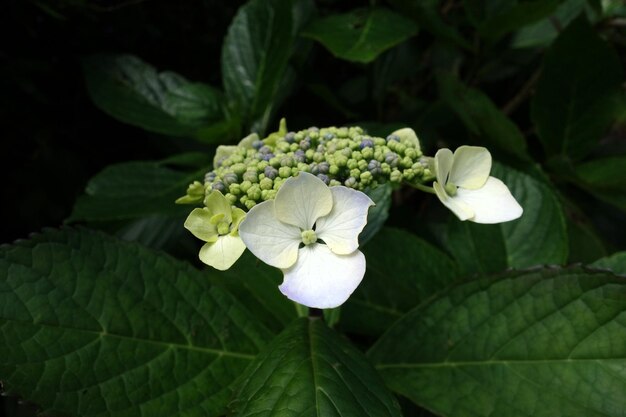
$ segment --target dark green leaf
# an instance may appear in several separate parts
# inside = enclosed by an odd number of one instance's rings
[[[527,154],[525,138],[516,125],[503,113],[497,108],[490,98],[480,91],[466,86],[453,75],[441,72],[438,76],[439,91],[443,99],[459,117],[471,133],[479,137],[487,144],[495,147],[499,150],[522,159],[529,159]]]
[[[241,114],[245,125],[263,133],[273,112],[287,93],[286,86],[293,75],[289,72],[288,63],[294,51],[297,36],[302,26],[306,24],[315,7],[309,0],[251,0],[239,9],[228,30],[222,49],[222,79],[227,96]]]
[[[422,0],[418,1],[410,0],[389,0],[390,4],[404,15],[408,16],[416,21],[420,27],[437,37],[447,40],[457,45],[466,49],[472,49],[471,45],[458,31],[454,26],[446,24],[440,15],[439,11],[441,0]]]
[[[520,219],[496,225],[471,224],[454,219],[443,233],[443,243],[459,263],[465,273],[492,273],[502,270],[505,266],[521,268],[544,264],[562,264],[567,261],[568,251],[568,240],[565,219],[559,199],[551,188],[543,182],[529,175],[495,163],[491,175],[502,180],[509,188],[516,199],[525,210]]]
[[[370,239],[374,237],[386,221],[389,215],[389,211],[391,204],[391,196],[393,191],[393,187],[390,183],[386,183],[375,188],[374,189],[366,190],[366,194],[371,198],[375,205],[369,209],[367,223],[364,229],[359,236],[359,244],[362,246],[366,244]]]
[[[189,82],[181,76],[172,72],[159,72],[152,66],[131,55],[96,55],[84,59],[84,68],[88,91],[93,101],[99,108],[117,119],[153,132],[176,136],[184,136],[208,139],[214,139],[205,133],[215,129],[217,125],[223,124],[224,117],[221,94],[216,90],[205,84]]]
[[[365,279],[342,308],[340,321],[342,328],[357,333],[379,335],[406,312],[448,285],[458,274],[457,267],[448,256],[433,246],[414,235],[398,229],[384,228],[363,249],[367,261]]]
[[[607,273],[590,271],[579,268],[538,270],[512,273],[493,279],[481,279],[452,287],[439,298],[412,311],[395,324],[369,352],[369,356],[392,389],[439,415],[452,417],[477,416],[550,416],[619,416],[626,407],[626,337],[626,279]]]
[[[559,35],[559,28],[565,27],[581,13],[585,8],[586,0],[566,0],[561,3],[551,16],[533,24],[525,27],[518,31],[513,38],[511,46],[517,48],[548,46]]]
[[[619,58],[608,44],[595,33],[583,15],[572,22],[553,44],[546,55],[536,93],[531,104],[531,116],[542,144],[549,156],[566,155],[574,159],[581,159],[593,148],[615,117],[623,72]]]
[[[623,210],[626,210],[626,156],[618,156],[592,160],[576,167],[576,174],[578,178],[574,179],[575,184],[585,189],[599,198],[618,207]]]
[[[19,395],[40,405],[46,415],[105,416],[150,416],[161,415],[220,416],[230,391],[226,387],[239,376],[272,334],[265,328],[226,291],[210,285],[206,275],[166,255],[95,232],[68,229],[48,232],[0,249],[0,378],[7,393]]]
[[[609,269],[617,274],[626,275],[626,252],[619,252],[604,258],[599,259],[591,264],[592,266],[596,267]]]
[[[468,8],[476,14],[477,10],[480,16],[474,16],[480,34],[485,37],[493,41],[498,39],[510,32],[535,22],[545,17],[554,11],[562,0],[539,0],[518,2],[513,0],[495,2],[480,0],[468,0],[465,5],[473,4],[473,6]],[[492,7],[495,3],[496,7]]]
[[[339,58],[351,61],[366,63],[373,61],[379,55],[386,50],[398,44],[417,33],[417,25],[412,21],[396,13],[384,8],[372,8],[368,9],[357,9],[345,14],[337,14],[315,20],[304,29],[303,36],[311,38],[321,43],[334,55]]]
[[[294,322],[269,345],[248,368],[241,380],[242,384],[233,405],[233,416],[248,416],[313,417],[326,416],[349,417],[371,417],[400,416],[400,411],[396,401],[361,352],[326,326],[322,320],[303,318]]]
[[[155,214],[178,214],[190,211],[189,206],[175,205],[174,201],[184,193],[189,183],[202,177],[203,169],[191,174],[170,169],[160,162],[129,162],[109,166],[90,180],[86,188],[86,194],[78,198],[68,221],[105,221],[135,218]]]
[[[278,286],[282,281],[283,274],[279,269],[269,266],[253,256],[250,252],[246,251],[242,257],[228,270],[219,274],[213,274],[210,279],[214,283],[224,286],[255,314],[255,316],[269,328],[278,332],[297,317],[296,304],[288,299],[279,291]]]

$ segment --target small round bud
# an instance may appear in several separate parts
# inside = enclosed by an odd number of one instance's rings
[[[230,184],[229,187],[229,192],[234,195],[237,196],[239,196],[242,192],[240,186],[240,184]]]
[[[360,149],[368,148],[372,148],[374,145],[374,143],[371,138],[366,138],[362,140],[359,145]]]
[[[252,200],[246,200],[246,202],[244,204],[248,210],[249,210],[255,206],[256,204],[256,202]]]
[[[327,175],[323,174],[318,174],[317,177],[320,178],[327,186],[329,183],[329,177]]]
[[[273,181],[272,180],[268,178],[265,178],[260,181],[259,185],[262,191],[263,190],[268,190],[272,189],[273,185]]]
[[[374,156],[374,151],[372,148],[368,147],[361,150],[361,154],[364,159],[372,159]]]
[[[229,202],[232,205],[236,204],[237,200],[237,196],[230,193],[227,193],[225,196],[225,197]]]
[[[329,166],[329,171],[328,169],[329,174],[334,175],[338,174],[338,173],[340,169],[338,166],[333,164]],[[320,175],[322,175],[321,173]]]
[[[249,181],[243,181],[240,185],[240,189],[243,193],[247,193],[248,190],[252,185],[253,184]]]
[[[224,221],[220,221],[217,225],[216,228],[219,235],[224,235],[228,234],[230,230],[230,224]]]
[[[333,179],[332,178],[329,182],[329,186],[332,187],[341,185],[341,182],[337,180]]]
[[[287,178],[291,176],[291,168],[286,166],[281,166],[278,171],[278,175],[282,178]]]
[[[349,159],[346,165],[349,170],[350,168],[350,170],[358,168],[358,165],[356,160],[354,159]]]
[[[356,178],[352,177],[349,177],[344,181],[344,185],[348,187],[353,188],[356,186],[357,182]]]
[[[264,170],[264,174],[266,178],[268,178],[272,180],[278,175],[278,170],[275,168],[271,166],[266,166]]]
[[[249,199],[256,201],[259,201],[261,198],[261,190],[258,184],[254,184],[246,192]]]
[[[237,163],[233,165],[232,165],[231,169],[233,173],[234,173],[237,175],[241,175],[245,172],[247,168],[245,164],[241,163]]]
[[[284,140],[288,143],[293,143],[295,139],[296,133],[294,132],[289,132],[285,135]]]
[[[363,159],[359,161],[358,160],[357,165],[359,170],[362,171],[366,171],[368,168],[368,161],[367,161]]]
[[[252,182],[253,183],[259,182],[258,181],[258,175],[256,172],[249,170],[243,174],[243,180]]]
[[[399,170],[395,169],[390,174],[389,180],[392,182],[397,183],[401,183],[403,178],[403,176],[401,172]]]
[[[226,189],[225,185],[221,181],[217,181],[212,184],[212,190],[217,190],[223,193]]]

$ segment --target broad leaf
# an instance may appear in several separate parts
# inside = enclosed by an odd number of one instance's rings
[[[564,264],[568,259],[568,242],[566,222],[559,199],[549,185],[525,173],[494,163],[491,175],[502,180],[509,188],[513,195],[525,211],[519,219],[495,225],[472,224],[453,219],[441,233],[442,243],[459,263],[464,273],[491,273],[500,271],[506,267],[522,268],[544,264]]]
[[[232,406],[234,416],[240,417],[249,416],[313,417],[324,416],[351,417],[371,417],[400,416],[400,410],[394,398],[362,353],[329,328],[319,319],[302,318],[294,322],[269,345],[249,367],[241,379],[241,385]]]
[[[626,407],[626,337],[626,279],[607,273],[590,271],[580,268],[538,270],[512,273],[493,279],[486,278],[452,287],[437,299],[410,312],[393,326],[367,354],[392,389],[439,415],[452,417],[477,416],[619,416]]]
[[[576,185],[581,187],[588,191],[597,197],[626,211],[626,155],[592,160],[576,167],[576,174],[578,178],[574,179]]]
[[[362,246],[372,239],[384,224],[389,216],[389,211],[391,204],[391,197],[393,190],[393,186],[389,183],[387,183],[370,190],[366,190],[366,194],[370,197],[375,204],[372,208],[371,206],[368,212],[367,223],[364,229],[359,236],[359,244]]]
[[[84,59],[84,69],[87,86],[90,96],[96,106],[118,120],[151,131],[168,135],[192,137],[209,140],[219,138],[230,129],[228,123],[224,121],[225,115],[223,111],[221,93],[206,84],[188,82],[184,77],[172,72],[159,72],[152,66],[131,55],[96,55]]]
[[[366,63],[373,61],[379,55],[386,50],[398,44],[417,33],[417,26],[413,21],[406,18],[401,15],[384,8],[370,8],[368,9],[357,9],[347,13],[327,16],[313,21],[303,30],[303,36],[309,37],[321,43],[334,55],[339,58],[351,61]]]
[[[366,273],[362,283],[342,308],[340,321],[341,327],[351,332],[374,335],[379,335],[406,312],[451,283],[458,274],[457,267],[448,256],[430,244],[414,235],[398,229],[384,228],[363,249],[366,259]]]
[[[513,121],[498,109],[488,96],[478,90],[466,86],[453,75],[445,73],[441,73],[437,76],[440,94],[446,103],[459,117],[471,133],[477,136],[487,144],[495,147],[499,150],[521,159],[529,159],[527,154],[525,138]]]
[[[549,156],[566,155],[574,159],[581,159],[593,148],[614,119],[617,107],[617,99],[623,79],[623,70],[618,57],[611,47],[594,32],[583,15],[572,22],[553,44],[546,55],[536,92],[531,104],[531,116],[544,149]]]
[[[561,0],[539,0],[518,2],[513,0],[494,2],[482,0],[466,0],[465,4],[470,16],[474,20],[481,35],[490,40],[494,41],[502,37],[503,35],[537,21],[547,16],[557,8]]]
[[[254,256],[247,250],[238,261],[228,270],[218,274],[213,274],[210,278],[212,282],[226,287],[241,302],[250,310],[254,312],[255,316],[269,328],[278,332],[297,317],[296,304],[283,295],[277,287],[282,281],[283,273],[278,269],[267,265]]]
[[[241,115],[245,125],[263,133],[273,112],[287,93],[286,86],[293,75],[289,72],[288,63],[294,51],[299,30],[308,20],[313,12],[314,6],[309,0],[251,0],[239,9],[229,28],[222,47],[222,79],[227,96]]]
[[[104,221],[129,219],[156,214],[179,214],[190,211],[189,206],[175,205],[174,201],[184,193],[187,187],[192,181],[201,179],[204,170],[200,170],[193,173],[183,172],[171,169],[160,162],[129,162],[109,166],[92,178],[87,185],[84,195],[78,198],[68,221]]]
[[[564,0],[549,17],[520,29],[513,37],[511,45],[514,48],[518,48],[547,46],[558,36],[559,32],[558,27],[555,27],[555,22],[559,22],[561,26],[565,27],[581,13],[585,8],[587,0]]]
[[[619,252],[609,256],[599,259],[591,264],[591,266],[602,268],[609,269],[615,273],[622,275],[626,275],[626,252]]]
[[[166,255],[95,232],[67,229],[60,231],[51,231],[0,249],[0,378],[7,393],[19,395],[40,405],[45,415],[106,416],[148,416],[163,415],[212,416],[221,415],[229,392],[228,387],[241,373],[271,336],[270,332],[263,326],[227,292],[210,284],[205,274]]]
[[[461,35],[455,27],[444,22],[440,14],[440,6],[441,0],[423,0],[419,1],[409,0],[389,0],[390,4],[404,15],[408,16],[416,21],[420,27],[437,37],[451,42],[465,49],[472,49],[472,45]]]

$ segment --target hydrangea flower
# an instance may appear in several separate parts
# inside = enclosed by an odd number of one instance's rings
[[[205,200],[205,207],[194,209],[187,218],[184,225],[194,236],[206,242],[202,247],[199,253],[199,257],[202,262],[219,270],[226,270],[232,266],[245,250],[245,246],[238,233],[239,225],[246,215],[242,209],[231,206],[230,202],[218,191],[212,191]]]
[[[437,181],[432,184],[437,196],[445,206],[449,208],[459,219],[488,224],[505,222],[519,218],[522,214],[523,210],[502,181],[489,175],[492,163],[491,155],[486,148],[471,146],[461,146],[453,153],[448,149],[439,149],[434,158],[434,169]]]
[[[343,304],[360,283],[365,272],[365,257],[358,249],[358,236],[366,225],[368,209],[375,203],[362,192],[343,186],[328,187],[320,178],[302,171],[298,176],[289,178],[283,183],[274,200],[269,200],[254,206],[239,227],[240,236],[250,251],[262,261],[283,271],[285,280],[279,287],[280,291],[290,299],[306,306],[317,308],[333,308]]]

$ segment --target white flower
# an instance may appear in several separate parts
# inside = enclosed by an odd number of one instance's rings
[[[245,213],[241,208],[232,207],[226,198],[218,191],[213,191],[205,200],[205,207],[193,209],[183,225],[198,238],[206,242],[202,247],[199,253],[199,257],[202,262],[219,270],[228,270],[245,251],[245,246],[238,233],[239,224],[245,218]]]
[[[449,208],[460,220],[468,220],[478,223],[501,223],[519,218],[522,214],[523,210],[502,181],[489,175],[492,163],[491,155],[485,147],[461,146],[453,153],[448,149],[439,149],[434,158],[434,168],[437,180],[432,184],[437,196],[445,206]]]
[[[268,200],[253,207],[239,227],[240,236],[250,251],[267,264],[282,269],[285,281],[279,286],[280,291],[290,299],[306,306],[317,308],[334,308],[344,303],[361,281],[365,272],[365,257],[358,249],[358,236],[366,225],[368,208],[374,204],[370,198],[363,193],[343,186],[327,187],[322,180],[307,172],[300,172],[298,176],[290,178],[283,183],[274,200]]]

